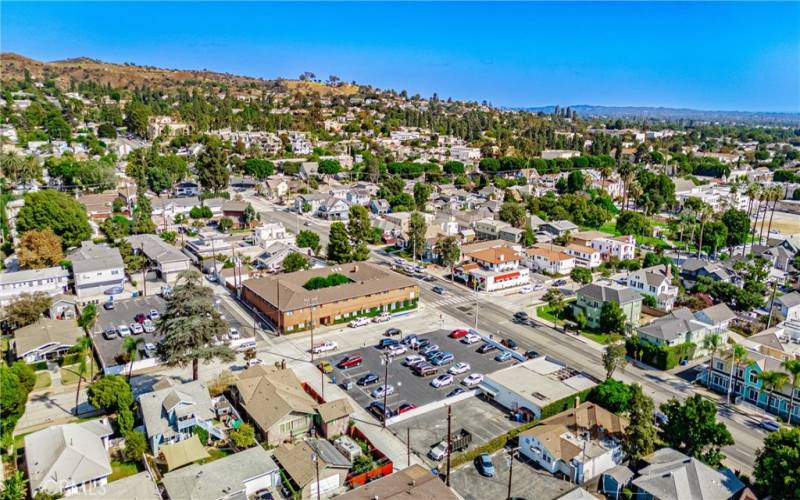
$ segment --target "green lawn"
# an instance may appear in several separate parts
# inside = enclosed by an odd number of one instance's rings
[[[45,371],[36,372],[36,381],[34,386],[34,390],[43,389],[51,385],[51,377],[49,372]]]
[[[609,335],[586,329],[582,329],[580,334],[592,340],[601,344],[608,344],[619,339],[619,336]],[[555,315],[554,315],[551,307],[547,305],[537,306],[536,313],[538,317],[555,324]],[[565,313],[562,313],[562,320],[564,319]]]
[[[78,373],[78,365],[68,365],[70,366],[65,366],[60,369],[60,374],[62,385],[68,385],[77,384],[79,378]]]
[[[111,475],[108,478],[108,482],[110,482],[124,478],[139,473],[139,468],[138,464],[134,463],[122,462],[115,459],[111,461],[112,471]]]
[[[222,449],[213,447],[209,447],[205,450],[210,454],[210,458],[204,460],[200,463],[207,463],[223,458],[232,454],[234,452],[230,449]]]

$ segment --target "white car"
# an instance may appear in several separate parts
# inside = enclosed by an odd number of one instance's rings
[[[258,358],[254,358],[249,360],[248,359],[247,366],[250,367],[263,364],[265,362],[264,361]]]
[[[483,381],[484,377],[482,374],[474,373],[464,378],[462,382],[465,386],[469,388],[473,388],[479,385]]]
[[[388,321],[391,319],[391,315],[388,313],[384,312],[374,317],[372,321],[375,323],[380,323]]]
[[[482,339],[479,335],[471,333],[468,334],[462,338],[461,342],[467,344],[473,344],[478,342]]]
[[[228,339],[232,340],[236,340],[240,339],[240,335],[239,331],[235,328],[230,328],[228,333],[227,335]]]
[[[316,345],[312,348],[312,352],[315,354],[332,351],[338,349],[338,344],[333,341],[325,341]]]
[[[407,349],[405,345],[399,344],[395,344],[390,346],[389,345],[388,352],[390,356],[399,356],[406,353]]]
[[[144,329],[141,324],[135,322],[130,324],[130,330],[131,330],[133,334],[140,334],[144,333]]]
[[[424,361],[425,361],[425,357],[420,355],[410,355],[405,358],[403,362],[406,366],[414,366]]]
[[[372,391],[371,396],[374,398],[380,398],[394,394],[394,387],[391,385],[380,385]]]
[[[361,317],[351,321],[348,325],[349,327],[354,328],[355,328],[367,325],[370,321],[365,317]]]
[[[123,337],[130,336],[131,332],[130,328],[126,325],[122,324],[117,327],[117,330],[120,336]]]
[[[532,292],[533,290],[533,286],[529,285],[526,285],[521,288],[519,293],[522,294],[527,294]]]
[[[435,378],[431,381],[431,385],[436,388],[444,387],[452,384],[454,380],[453,376],[449,374],[443,374]]]
[[[148,333],[152,333],[155,332],[155,326],[151,320],[147,319],[142,324],[142,326],[144,330],[144,332]]]
[[[156,353],[156,346],[152,343],[145,343],[144,348],[146,354],[150,357],[155,357]]]
[[[159,311],[155,309],[151,309],[148,314],[149,319],[153,320],[157,320],[160,316],[160,315]]]
[[[447,372],[453,375],[458,375],[466,372],[470,370],[471,366],[467,363],[463,362],[459,362],[452,366]]]

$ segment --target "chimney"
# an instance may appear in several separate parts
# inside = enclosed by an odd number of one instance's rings
[[[669,264],[665,264],[666,270],[666,277],[671,279],[672,277],[671,265]]]
[[[577,409],[580,405],[580,396],[578,395],[575,396],[575,401],[574,408]]]

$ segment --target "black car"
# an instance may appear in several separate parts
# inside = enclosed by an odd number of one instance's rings
[[[441,295],[445,295],[446,294],[446,290],[443,287],[439,286],[434,286],[432,289],[432,291],[436,293]]]
[[[517,321],[521,322],[528,321],[529,317],[526,311],[521,311],[514,314],[514,319]]]
[[[539,355],[539,353],[535,351],[531,350],[525,353],[525,356],[529,359],[533,359],[538,357]]]
[[[398,341],[394,339],[387,338],[385,339],[381,339],[377,345],[377,347],[381,349],[385,349],[393,345],[395,345],[399,343]]]
[[[103,306],[105,310],[113,310],[115,307],[115,305],[113,301],[108,301],[104,303]]]
[[[417,335],[409,335],[402,339],[401,343],[407,346],[410,346],[418,341],[419,339]]]
[[[560,279],[554,282],[555,287],[556,286],[563,286],[567,284],[567,281],[563,279]]]
[[[417,341],[416,345],[417,349],[422,349],[427,346],[431,344],[431,340],[428,338],[422,338]]]
[[[373,401],[367,408],[368,411],[380,420],[394,416],[394,412],[390,408],[384,407],[383,403],[378,401]]]
[[[477,352],[481,354],[487,353],[493,351],[497,349],[497,347],[493,345],[488,343],[484,343],[482,346],[477,349]]]
[[[510,349],[515,350],[519,347],[518,346],[514,340],[510,338],[506,338],[501,342],[502,344]]]
[[[461,394],[465,392],[465,389],[461,387],[457,387],[447,394],[445,397],[450,397],[455,396]]]
[[[384,335],[389,337],[399,335],[402,333],[400,329],[396,328],[390,328],[386,330]]]
[[[374,373],[368,373],[357,380],[357,385],[363,386],[370,385],[375,383],[379,380],[379,376]]]

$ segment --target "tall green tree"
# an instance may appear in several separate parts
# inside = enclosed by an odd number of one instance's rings
[[[129,131],[140,137],[146,137],[150,114],[150,108],[137,99],[133,99],[126,107],[125,112],[125,124],[128,130]]]
[[[352,261],[352,251],[347,230],[344,223],[336,221],[330,227],[329,239],[327,249],[327,259],[335,263],[346,263]]]
[[[433,189],[429,184],[423,182],[419,182],[414,185],[413,194],[416,206],[420,210],[425,210],[426,203],[427,203],[432,193]]]
[[[127,358],[129,366],[128,377],[128,381],[130,381],[132,374],[133,363],[136,361],[139,355],[139,346],[144,344],[144,338],[131,336],[124,339],[121,347]]]
[[[554,324],[557,329],[560,317],[566,306],[563,296],[558,288],[550,288],[543,297],[543,301],[547,303],[550,310],[554,318]]]
[[[625,326],[627,319],[623,311],[617,302],[609,301],[604,302],[601,311],[599,321],[601,330],[606,333],[621,335],[625,335]]]
[[[79,246],[81,242],[90,239],[92,234],[86,211],[77,201],[64,193],[50,190],[43,190],[38,192],[28,193],[25,197],[25,203],[18,213],[17,222],[17,229],[21,234],[31,230],[38,230],[49,228],[60,237],[65,248]]]
[[[631,387],[625,383],[612,378],[609,378],[592,388],[588,396],[588,400],[595,403],[612,412],[618,414],[623,414],[628,412],[632,396],[631,393]]]
[[[367,209],[363,206],[355,204],[351,206],[349,210],[349,218],[347,227],[350,240],[353,245],[358,245],[362,243],[366,243],[370,240],[372,232],[372,226]]]
[[[730,208],[723,213],[721,220],[728,230],[727,237],[727,246],[732,247],[745,244],[748,238],[750,226],[750,221],[747,212],[733,208]]]
[[[449,235],[448,237],[440,238],[435,245],[435,251],[438,256],[441,263],[450,269],[451,273],[451,281],[453,278],[453,267],[460,261],[461,251],[457,238]]]
[[[220,192],[227,188],[229,181],[228,158],[224,149],[215,142],[212,141],[207,144],[205,149],[199,156],[195,166],[200,184],[207,190],[213,192]]]
[[[499,213],[499,217],[501,221],[506,222],[517,228],[521,228],[525,226],[526,222],[526,211],[524,206],[512,201],[507,201],[502,204]]]
[[[95,408],[100,409],[108,413],[116,413],[118,426],[123,435],[132,430],[134,421],[132,411],[132,407],[134,403],[134,396],[130,385],[124,377],[119,375],[111,375],[100,378],[89,386],[87,390],[87,398],[89,403]]]
[[[33,294],[22,294],[15,300],[4,308],[2,317],[12,326],[16,328],[20,328],[34,323],[44,315],[49,309],[52,302],[52,298],[46,294],[40,292]]]
[[[308,230],[301,230],[298,234],[296,238],[296,243],[299,248],[310,248],[315,254],[319,251],[320,247],[320,237],[316,232]]]
[[[793,416],[794,402],[795,400],[794,395],[797,391],[798,387],[800,387],[800,359],[787,359],[782,362],[782,366],[786,371],[791,380],[790,384],[791,388],[791,392],[789,404],[787,421],[790,423],[796,418]]]
[[[71,350],[79,355],[79,360],[76,367],[72,368],[78,376],[78,382],[76,392],[74,414],[77,416],[79,412],[79,399],[82,382],[85,380],[87,369],[87,358],[91,355],[92,361],[91,376],[93,376],[93,366],[92,343],[91,338],[87,336],[82,336],[77,339],[75,344]]]
[[[800,498],[800,453],[800,428],[783,428],[766,436],[763,447],[758,450],[755,460],[754,474],[756,491],[762,498],[785,499],[795,499]]]
[[[617,342],[607,346],[602,356],[602,361],[603,365],[606,370],[606,380],[610,379],[616,370],[624,371],[625,365],[627,364],[626,357],[626,349],[624,343]]]
[[[423,215],[418,212],[413,212],[410,216],[409,220],[408,241],[408,247],[415,253],[414,257],[417,258],[424,253],[425,247],[425,236],[427,232],[427,223]]]
[[[722,338],[719,334],[713,333],[706,336],[703,340],[703,348],[710,353],[710,358],[709,371],[706,376],[707,380],[707,385],[711,386],[710,385],[710,368],[713,367],[716,354],[722,346]]]
[[[290,252],[284,259],[282,263],[282,268],[283,272],[288,273],[297,272],[295,271],[305,270],[310,268],[310,262],[306,257],[299,253],[295,252]]]
[[[193,380],[198,380],[200,361],[209,362],[213,360],[232,361],[236,354],[226,345],[217,345],[217,340],[224,337],[228,330],[227,324],[220,316],[213,303],[213,289],[203,286],[201,275],[195,271],[184,271],[180,275],[171,295],[167,300],[166,311],[157,322],[157,331],[164,337],[157,349],[159,356],[169,366],[185,366],[191,363]]]
[[[644,457],[652,453],[655,449],[657,438],[657,431],[655,427],[653,418],[654,406],[652,399],[645,395],[639,384],[633,384],[630,388],[630,398],[628,408],[628,415],[629,423],[625,431],[621,446],[633,465],[637,463]]]
[[[733,439],[725,424],[716,420],[717,410],[717,404],[699,395],[693,395],[682,403],[675,398],[661,405],[661,411],[667,416],[667,422],[662,429],[662,439],[666,445],[687,455],[701,460],[712,467],[718,467],[725,455],[720,451],[722,447],[734,444]]]
[[[15,470],[4,480],[0,489],[0,500],[26,500],[28,497],[28,481],[20,470]]]
[[[765,370],[758,375],[758,379],[761,384],[761,392],[767,392],[767,399],[766,406],[767,408],[771,407],[774,392],[782,390],[788,381],[788,374],[782,372]]]
[[[143,187],[139,187],[139,193],[137,196],[137,203],[133,213],[132,228],[136,234],[150,234],[154,233],[156,228],[152,218],[152,206],[149,198],[145,195]]]
[[[537,242],[535,235],[531,226],[527,224],[523,232],[520,243],[524,247],[529,247],[533,245]]]

